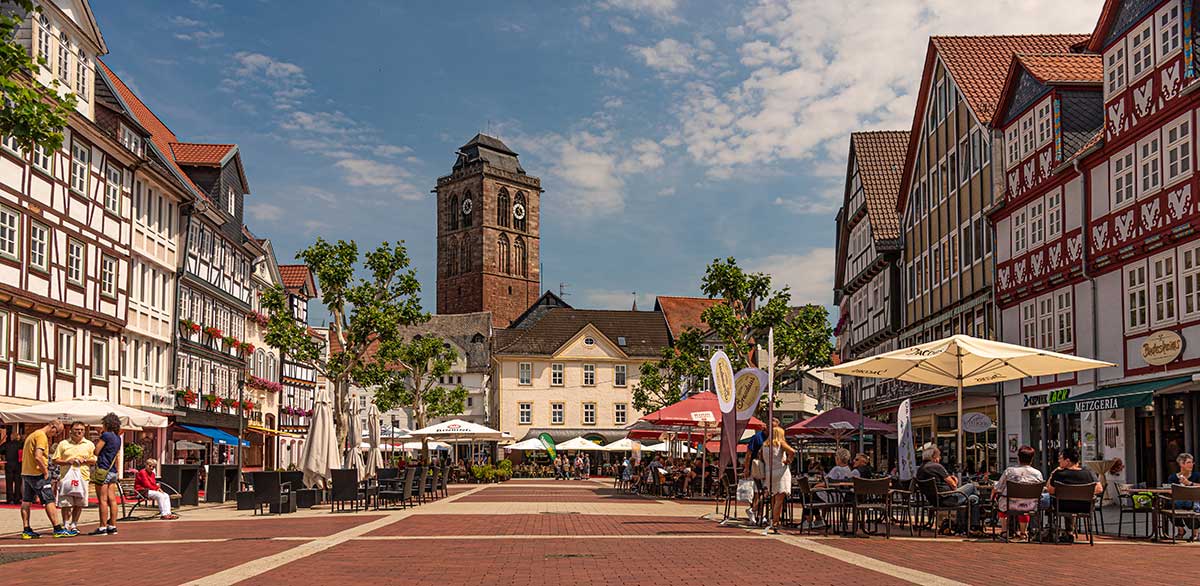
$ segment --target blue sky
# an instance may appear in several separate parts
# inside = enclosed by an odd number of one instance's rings
[[[364,249],[384,240],[405,240],[423,283],[425,307],[433,308],[435,235],[432,189],[438,176],[448,173],[458,147],[480,130],[499,136],[520,154],[526,171],[543,179],[542,234],[543,289],[567,282],[568,301],[579,307],[628,307],[635,290],[644,309],[656,294],[697,294],[705,265],[715,257],[732,256],[792,287],[795,301],[831,304],[835,212],[841,198],[848,132],[860,129],[908,128],[928,34],[1089,31],[1100,9],[1099,0],[1003,1],[980,7],[954,1],[890,2],[771,0],[749,3],[691,0],[600,0],[592,2],[320,2],[271,0],[96,0],[92,5],[111,52],[105,60],[183,140],[239,143],[251,188],[246,221],[254,232],[272,239],[283,264],[315,237],[356,239]]]

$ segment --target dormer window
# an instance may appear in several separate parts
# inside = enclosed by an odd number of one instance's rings
[[[227,211],[230,216],[236,216],[236,203],[235,196],[236,198],[235,190],[230,186],[227,190],[226,203],[227,207]]]
[[[142,137],[126,126],[121,126],[121,142],[129,151],[141,156],[143,155],[143,144]]]
[[[87,76],[88,62],[86,54],[81,50],[77,53],[76,70],[76,92],[79,98],[84,101],[88,101],[88,93]]]

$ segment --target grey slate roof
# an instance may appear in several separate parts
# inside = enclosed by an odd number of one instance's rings
[[[477,134],[458,150],[458,157],[452,169],[456,170],[467,165],[481,160],[494,167],[513,173],[525,175],[525,172],[518,160],[518,154],[510,149],[507,145],[497,138],[482,134]]]
[[[663,348],[669,346],[669,333],[662,313],[657,311],[607,310],[585,310],[555,307],[547,310],[541,318],[527,327],[496,331],[494,349],[495,354],[524,355],[550,355],[557,350],[590,323],[615,344],[619,344],[619,338],[624,337],[627,344],[620,349],[631,357],[657,357]]]

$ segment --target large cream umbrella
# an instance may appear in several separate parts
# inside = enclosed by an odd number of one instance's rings
[[[160,428],[167,427],[168,421],[166,417],[111,402],[103,398],[95,396],[84,396],[75,399],[59,401],[43,402],[17,408],[0,410],[0,421],[7,423],[46,423],[57,420],[62,421],[79,421],[91,426],[99,426],[103,417],[109,413],[115,413],[120,420],[122,429]]]
[[[557,451],[604,451],[604,447],[601,445],[581,437],[577,437],[555,445]]]
[[[341,457],[333,417],[329,392],[323,387],[319,387],[315,395],[313,412],[298,467],[303,474],[304,486],[325,488],[329,486],[331,481],[330,468],[341,461]]]
[[[347,440],[343,450],[342,467],[356,469],[356,477],[360,481],[366,478],[366,469],[359,447],[363,433],[363,428],[361,420],[361,411],[351,409],[348,418],[348,427]]]
[[[1045,376],[1116,366],[1112,363],[1011,344],[981,339],[962,334],[845,363],[820,370],[828,373],[869,378],[885,378],[938,386],[956,386],[957,416],[957,457],[961,467],[964,453],[962,421],[963,401],[963,387],[996,383],[1032,377]]]
[[[384,466],[383,458],[380,446],[382,439],[380,416],[377,406],[372,402],[368,407],[366,412],[367,424],[367,429],[366,433],[370,445],[370,449],[367,455],[366,468],[366,472],[369,477],[373,477],[377,475],[378,469]]]
[[[541,440],[535,437],[502,447],[504,451],[546,451],[545,447]]]

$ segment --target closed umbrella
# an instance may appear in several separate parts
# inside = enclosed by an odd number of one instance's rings
[[[366,470],[360,450],[358,448],[362,435],[361,413],[358,411],[352,411],[349,415],[349,427],[347,437],[346,448],[343,452],[343,468],[354,468],[357,472],[357,477],[360,481],[365,478]]]
[[[298,467],[302,473],[305,486],[325,488],[330,486],[331,480],[330,468],[341,461],[340,452],[334,424],[329,392],[322,387],[316,391],[312,416],[306,439],[302,444],[303,450]]]
[[[370,449],[367,455],[366,470],[368,477],[377,477],[378,469],[384,467],[383,458],[380,446],[382,440],[380,416],[377,408],[373,402],[368,407],[366,414],[367,420],[367,432]]]
[[[1031,377],[1047,376],[1114,366],[1112,363],[1012,344],[982,339],[960,334],[939,340],[901,349],[822,369],[825,373],[873,378],[887,378],[931,385],[956,387],[957,421],[962,422],[963,386],[991,384]],[[957,429],[958,462],[961,467],[964,453],[963,431],[961,423]]]

